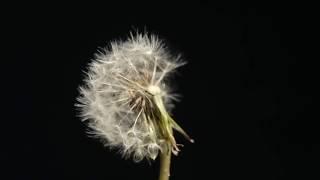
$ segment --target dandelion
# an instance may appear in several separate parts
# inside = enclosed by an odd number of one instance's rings
[[[132,157],[134,161],[138,162],[145,158],[155,160],[160,152],[161,156],[161,166],[160,179],[167,179],[169,174],[169,169],[171,152],[176,155],[180,151],[179,147],[173,135],[173,130],[176,130],[193,143],[193,141],[187,134],[173,119],[170,114],[170,111],[173,107],[173,102],[177,100],[177,95],[173,93],[167,83],[169,76],[179,67],[186,63],[178,56],[173,56],[168,52],[162,41],[158,39],[155,35],[142,34],[138,33],[134,34],[131,33],[127,41],[116,41],[111,43],[111,47],[102,50],[96,54],[94,59],[89,66],[84,85],[80,87],[80,94],[77,105],[80,109],[82,120],[87,121],[92,133],[101,140],[105,146],[118,149],[125,158]]]

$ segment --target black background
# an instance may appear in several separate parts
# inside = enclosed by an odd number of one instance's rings
[[[174,83],[183,97],[173,112],[175,118],[195,140],[195,144],[190,144],[177,134],[177,140],[185,145],[179,156],[173,158],[171,179],[318,179],[320,154],[318,116],[315,106],[315,93],[320,92],[315,88],[319,81],[316,77],[318,56],[313,56],[317,20],[311,5],[305,5],[289,3],[275,4],[229,2],[221,3],[202,2],[185,4],[161,3],[131,4],[123,3],[116,4],[106,3],[90,5],[84,4],[39,4],[32,6],[16,5],[5,16],[4,35],[9,57],[1,68],[2,75],[3,98],[8,116],[3,116],[1,130],[4,135],[1,149],[2,179],[79,179],[97,180],[108,179],[156,179],[158,175],[158,161],[150,164],[146,161],[137,164],[129,160],[123,160],[119,154],[103,147],[99,141],[86,137],[86,125],[77,118],[74,106],[78,86],[82,83],[83,73],[98,47],[105,47],[110,40],[125,39],[129,31],[136,29],[152,32],[165,39],[173,53],[182,53],[188,64],[180,69]]]

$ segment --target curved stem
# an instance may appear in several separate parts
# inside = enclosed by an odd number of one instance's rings
[[[163,151],[160,155],[160,165],[159,180],[169,180],[170,172],[171,155],[171,148],[168,142],[167,144]]]

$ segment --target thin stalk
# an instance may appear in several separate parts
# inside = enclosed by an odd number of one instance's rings
[[[170,172],[171,155],[171,148],[169,143],[168,142],[164,149],[160,155],[160,165],[159,180],[169,180]]]

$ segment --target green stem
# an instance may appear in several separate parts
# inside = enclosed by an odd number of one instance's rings
[[[165,147],[160,155],[160,167],[159,180],[169,180],[170,172],[171,155],[171,148],[168,142],[166,146],[167,147]]]

